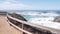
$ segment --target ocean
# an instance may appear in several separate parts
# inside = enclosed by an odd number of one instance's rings
[[[42,25],[46,27],[55,28],[56,29],[60,29],[60,23],[56,22],[53,22],[53,21],[56,16],[60,16],[60,10],[17,10],[15,11],[9,11],[9,13],[16,13],[21,15],[26,19],[28,23],[34,23],[32,24]]]
[[[45,17],[43,18],[52,17],[47,15],[48,12],[50,16],[50,12],[52,16],[54,13],[54,17],[56,15],[60,15],[60,10],[8,10],[10,11],[6,11],[10,13],[15,13],[20,14],[27,20],[31,19],[32,18],[41,18]],[[43,14],[44,13],[46,15],[42,16],[41,17],[41,12]]]

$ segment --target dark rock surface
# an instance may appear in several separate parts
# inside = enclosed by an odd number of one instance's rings
[[[27,21],[22,15],[14,13],[8,15],[12,15],[11,16],[24,21]]]

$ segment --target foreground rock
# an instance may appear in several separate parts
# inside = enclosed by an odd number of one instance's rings
[[[54,22],[60,22],[60,16],[56,16],[58,17],[55,17]]]
[[[12,15],[11,16],[24,21],[27,21],[22,15],[14,13],[8,15]]]

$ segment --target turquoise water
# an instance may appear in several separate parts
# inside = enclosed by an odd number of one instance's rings
[[[30,15],[23,15],[23,17],[27,20],[31,19],[32,18],[48,18],[50,16],[40,16],[32,15],[34,16]]]
[[[33,17],[27,15],[23,15],[23,17],[27,20],[28,20]]]

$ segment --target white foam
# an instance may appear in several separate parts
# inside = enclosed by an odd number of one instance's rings
[[[27,21],[34,24],[41,25],[52,28],[60,29],[60,23],[54,22],[53,21],[55,16],[60,16],[58,14],[50,13],[43,13],[33,12],[35,13],[31,12],[25,12],[21,14],[28,15],[33,15],[31,16],[36,15],[43,16],[47,16],[47,18],[44,17],[40,18],[31,18]]]
[[[29,20],[27,21],[33,23],[34,24],[41,25],[52,28],[59,29],[60,29],[60,23],[54,22],[53,23],[54,17],[59,16],[59,15],[51,13],[52,14],[48,13],[44,14],[43,13],[39,16],[47,16],[47,18],[44,17],[40,18],[32,18]]]
[[[34,15],[38,15],[38,12],[21,12],[20,14],[25,15],[32,15],[30,16]],[[19,12],[17,13],[19,14]]]
[[[43,21],[42,19],[42,22],[40,18],[40,20],[37,18],[32,18],[31,21],[28,21],[31,23],[44,26],[57,29],[60,29],[60,23],[49,21]]]
[[[41,13],[40,16],[60,16],[58,14],[52,13]]]

